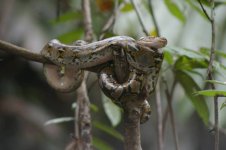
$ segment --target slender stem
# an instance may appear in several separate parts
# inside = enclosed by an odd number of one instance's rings
[[[208,68],[208,72],[207,73],[211,76],[212,76],[213,60],[214,62],[215,56],[215,20],[214,16],[215,10],[214,12],[215,6],[215,1],[213,0],[211,2],[211,24],[212,34],[211,51],[209,64]],[[215,129],[215,144],[214,148],[215,150],[219,150],[219,118],[218,101],[218,96],[215,96],[214,99],[214,113]],[[212,89],[215,89],[214,84],[212,84]],[[212,80],[212,77],[209,79]]]
[[[118,0],[115,0],[115,6],[114,11],[110,18],[108,19],[106,23],[103,27],[101,33],[100,37],[99,35],[99,40],[103,39],[107,31],[109,31],[111,28],[112,30],[112,28],[115,23],[116,18],[119,10],[123,4],[122,3],[119,7],[118,4]]]
[[[90,6],[90,1],[88,0],[83,0],[82,2],[83,14],[84,18],[85,34],[85,39],[87,42],[91,42],[93,40],[93,36],[92,23],[91,13]]]
[[[161,97],[160,92],[160,80],[158,80],[155,91],[156,98],[157,112],[157,123],[158,139],[158,150],[163,150],[163,145],[164,147],[163,140],[163,126],[162,111]]]
[[[168,106],[168,110],[170,115],[170,119],[173,132],[174,139],[175,143],[176,150],[179,150],[179,142],[177,134],[176,126],[174,116],[172,105],[172,100],[175,87],[177,82],[175,81],[177,80],[174,80],[174,81],[170,92],[167,85],[166,84],[166,88],[165,92],[167,100]]]
[[[137,6],[137,3],[136,5],[134,0],[130,0],[134,8],[137,15],[139,21],[142,27],[143,31],[147,37],[149,34],[149,33],[146,29],[144,24],[144,20],[143,22],[141,15]]]
[[[200,0],[198,0],[199,3],[204,13],[210,22],[211,24],[211,43],[210,58],[208,67],[207,72],[207,79],[212,80],[213,80],[213,64],[215,57],[215,20],[214,16],[215,10],[215,0],[211,0],[210,2],[211,6],[211,16],[208,15],[202,4]],[[219,150],[219,118],[218,101],[218,96],[214,96],[214,125],[215,133],[214,150]],[[211,89],[216,89],[214,84],[212,83],[210,83]]]
[[[197,0],[200,5],[202,10],[209,21],[212,22],[212,20],[208,14],[206,10],[200,0]]]
[[[151,1],[153,0],[148,0],[149,4],[149,9],[153,23],[154,23],[155,31],[156,29],[157,36],[160,36],[160,33],[158,25],[155,17],[152,5]]]
[[[164,145],[163,138],[163,125],[162,106],[161,101],[160,88],[161,90],[160,85],[160,78],[157,82],[155,92],[156,98],[157,114],[157,126],[158,142],[158,150],[163,150]],[[160,36],[160,34],[156,19],[154,13],[152,5],[151,0],[147,1],[149,2],[149,9],[153,23],[154,23],[155,31],[156,29],[157,36]]]

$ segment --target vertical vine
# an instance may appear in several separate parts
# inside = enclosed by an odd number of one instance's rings
[[[198,0],[199,3],[204,13],[211,24],[211,42],[210,57],[207,72],[207,79],[209,80],[213,80],[213,64],[215,57],[215,33],[215,0],[210,0],[211,12],[210,17],[201,2],[202,1]],[[218,96],[214,96],[214,125],[215,137],[214,146],[214,150],[219,150],[219,118],[218,101]],[[216,89],[214,84],[212,83],[210,83],[210,86],[212,90]]]
[[[88,96],[86,84],[86,80],[88,75],[88,72],[85,72],[85,76],[80,87],[76,90],[77,98],[76,97],[77,102],[77,106],[75,112],[75,144],[74,149],[79,150],[91,150],[92,148],[91,144],[92,140],[91,129],[91,120],[90,107],[90,102]],[[93,36],[92,23],[90,8],[90,1],[88,0],[82,0],[82,9],[84,18],[83,23],[84,21],[85,39],[85,41],[90,42],[93,40]]]

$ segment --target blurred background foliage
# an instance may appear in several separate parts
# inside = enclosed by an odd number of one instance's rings
[[[164,48],[165,56],[160,77],[161,81],[160,88],[163,110],[167,108],[167,97],[164,90],[168,89],[173,94],[172,102],[180,148],[184,150],[213,150],[214,138],[210,130],[213,124],[213,96],[219,93],[226,96],[226,14],[226,0],[216,1],[215,17],[216,21],[216,59],[214,63],[214,73],[216,81],[206,81],[206,73],[209,57],[211,41],[211,26],[196,0],[187,0],[183,1],[177,0],[152,0],[151,2],[161,36],[168,38],[168,46]],[[0,149],[9,150],[13,149],[24,150],[56,150],[64,149],[71,140],[74,129],[73,120],[74,113],[72,108],[76,107],[75,93],[60,93],[52,89],[46,82],[42,72],[42,65],[37,63],[28,61],[0,51]],[[57,38],[63,42],[70,43],[79,39],[83,39],[84,33],[81,0],[0,0],[0,39],[32,50],[38,53],[50,39]],[[123,149],[123,136],[122,111],[103,95],[98,87],[96,74],[91,73],[88,78],[87,85],[91,103],[93,132],[93,143],[95,148],[101,150]],[[92,0],[91,4],[93,25],[95,40],[115,35],[128,35],[136,39],[145,36],[133,6],[130,1],[116,0]],[[153,110],[151,118],[148,122],[141,126],[142,144],[144,150],[157,149],[157,121],[155,94],[153,93],[149,99]],[[146,29],[150,35],[156,36],[157,32],[151,17],[149,4],[147,0],[136,1],[136,5],[139,10]],[[226,135],[225,98],[219,98],[220,130],[220,150],[226,149]],[[172,136],[172,128],[167,120],[164,135],[164,144],[166,150],[174,150],[175,148]],[[199,91],[206,89],[207,82],[213,82],[217,86],[217,91]],[[106,32],[104,27],[110,18],[113,19],[113,24]],[[207,0],[201,0],[209,14],[210,6]]]

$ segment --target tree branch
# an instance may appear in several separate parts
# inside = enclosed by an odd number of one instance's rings
[[[161,36],[160,35],[159,27],[158,27],[156,19],[154,13],[151,1],[153,0],[148,0],[149,4],[149,9],[153,23],[154,23],[154,26],[156,30],[157,36]]]
[[[37,53],[35,53],[30,50],[26,49],[22,47],[17,46],[13,44],[3,41],[0,40],[0,50],[5,51],[5,52],[10,53],[14,55],[22,57],[28,60],[34,61],[42,63],[52,63],[46,59],[41,55]]]
[[[160,78],[157,82],[155,91],[157,111],[157,125],[158,141],[158,150],[163,150],[164,145],[163,140],[163,121],[162,108],[160,90],[161,89],[160,86]],[[157,36],[160,36],[160,34],[156,19],[154,13],[151,1],[152,0],[148,0],[149,4],[149,9],[153,23],[154,23],[155,31],[156,29]]]
[[[213,69],[212,71],[213,67],[213,62],[215,58],[215,20],[214,16],[215,10],[215,3],[214,5],[215,1],[213,0],[211,0],[211,21],[210,19],[212,33],[211,34],[212,37],[211,46],[210,59],[208,68],[207,72],[209,80],[213,80]],[[214,150],[218,150],[219,148],[219,117],[218,102],[218,98],[216,95],[214,98],[214,120],[215,124],[214,122],[215,130],[215,141],[214,141],[215,143]],[[211,83],[211,88],[214,89],[215,89],[215,87],[213,83]]]
[[[76,90],[76,94],[77,106],[78,106],[75,111],[75,133],[76,137],[74,142],[76,143],[74,149],[79,150],[91,150],[92,148],[91,144],[92,142],[91,128],[92,129],[91,123],[90,104],[89,98],[88,96],[86,84],[86,80],[88,75],[88,72],[85,72],[85,76],[80,87]],[[82,3],[82,5],[84,20],[83,19],[85,30],[85,41],[90,42],[93,40],[92,20],[91,18],[90,7],[90,1],[88,0],[83,0]],[[77,122],[76,120],[77,118]]]
[[[211,24],[211,43],[210,58],[207,70],[207,79],[209,80],[213,80],[213,64],[215,57],[215,23],[214,12],[215,14],[215,0],[211,0],[210,2],[211,8],[211,16],[208,15],[202,4],[200,0],[198,0],[199,3],[204,13],[210,22]],[[218,150],[219,148],[219,118],[218,101],[218,96],[214,96],[214,127],[215,133],[214,150]],[[216,89],[214,84],[212,83],[210,83],[211,88],[212,90]]]
[[[93,40],[93,36],[92,23],[91,13],[90,6],[90,1],[88,0],[82,0],[82,6],[84,19],[85,33],[85,41],[90,42]]]
[[[158,150],[163,150],[164,145],[163,142],[163,126],[162,111],[161,97],[160,90],[160,80],[158,80],[157,83],[155,91],[156,98],[157,114],[157,123],[158,139]]]
[[[134,0],[130,0],[134,8],[137,15],[139,21],[142,27],[143,31],[147,37],[149,34],[149,33],[146,29],[143,21],[141,15],[137,6],[137,3],[136,5]]]
[[[168,111],[170,115],[170,119],[173,132],[175,144],[176,150],[179,150],[179,143],[177,134],[175,121],[173,111],[172,104],[172,100],[175,87],[177,82],[176,81],[175,79],[173,82],[173,84],[171,88],[171,91],[169,91],[166,81],[164,80],[165,85],[166,83],[166,88],[165,92],[168,105],[167,103],[167,107],[168,106],[165,112],[164,118],[163,121],[163,131],[164,131],[166,123],[167,117],[167,115]]]
[[[119,10],[122,6],[124,3],[121,3],[118,7],[118,0],[115,0],[115,6],[114,11],[110,18],[108,19],[106,23],[103,27],[101,31],[101,33],[99,39],[103,39],[107,31],[111,29],[115,23],[116,18]]]
[[[205,9],[201,1],[199,0],[197,0],[200,5],[202,10],[209,21],[212,22],[212,20]]]

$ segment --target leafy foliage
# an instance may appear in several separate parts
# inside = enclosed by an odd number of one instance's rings
[[[176,71],[175,73],[175,77],[182,86],[184,88],[185,92],[185,93],[191,101],[192,103],[199,115],[201,117],[205,124],[207,124],[209,119],[209,113],[207,105],[204,99],[204,97],[200,96],[195,97],[193,94],[195,91],[200,90],[200,88],[197,84],[189,75],[182,71]]]
[[[223,82],[215,80],[206,80],[206,82],[211,83],[223,85],[226,85],[226,82]]]
[[[132,11],[134,9],[131,3],[126,3],[121,9],[120,11],[124,13]]]
[[[171,0],[164,0],[165,4],[166,5],[168,9],[171,13],[173,15],[180,21],[183,23],[185,23],[186,19],[183,13],[180,9],[176,3]]]
[[[123,141],[123,136],[116,130],[115,129],[104,124],[96,121],[93,122],[94,127],[99,129],[112,136],[119,140]]]
[[[107,97],[102,93],[102,99],[104,110],[110,121],[113,127],[114,126],[115,126],[119,124],[121,120],[122,115],[121,114],[121,109],[117,106]]]
[[[199,91],[195,92],[196,95],[211,96],[211,97],[216,96],[225,96],[226,98],[226,91],[220,90],[201,90],[203,91]]]
[[[220,110],[222,110],[225,106],[226,108],[226,102],[225,102],[221,105]]]
[[[103,140],[96,137],[93,137],[93,139],[92,143],[94,146],[95,147],[99,150],[113,150],[112,146],[111,146],[105,142]]]

